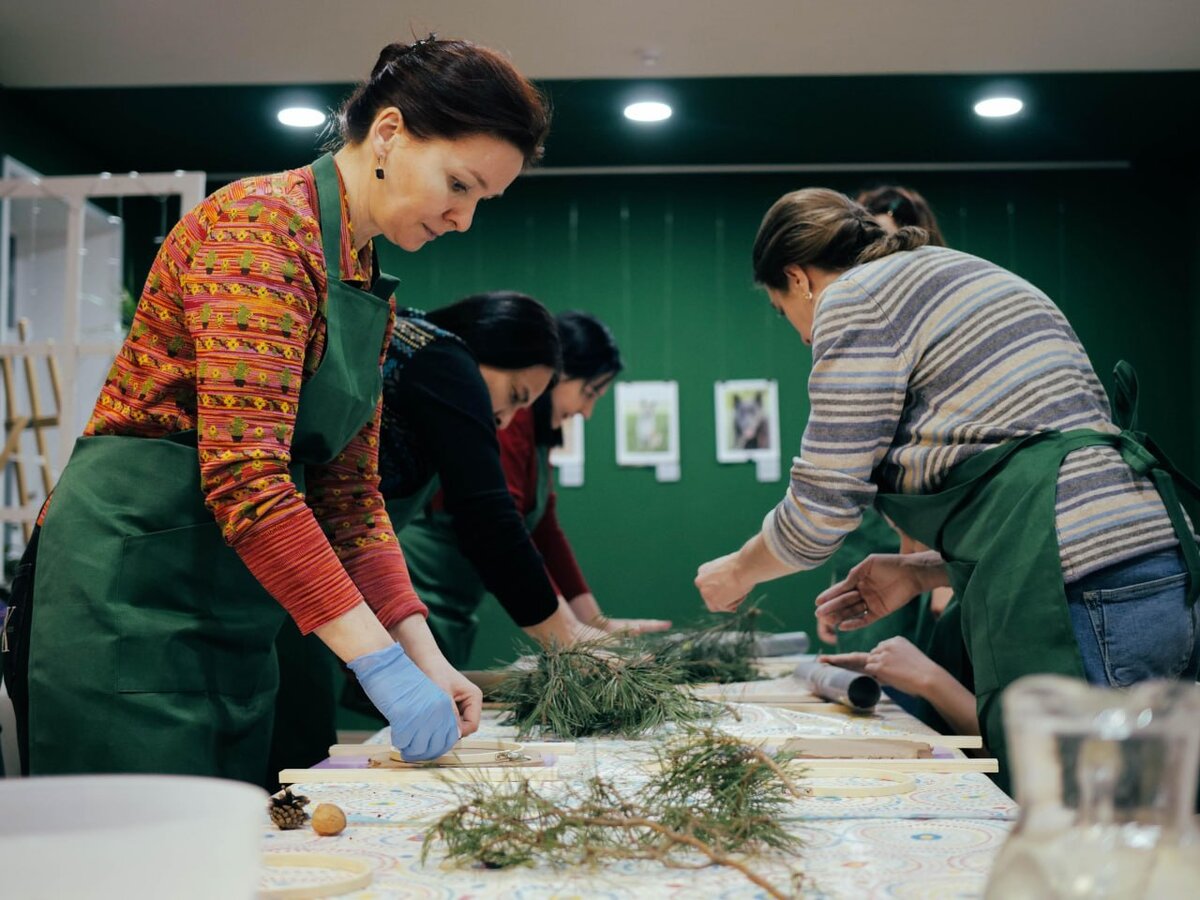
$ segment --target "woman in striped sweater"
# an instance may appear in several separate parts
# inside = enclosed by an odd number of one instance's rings
[[[811,411],[786,497],[766,517],[762,530],[736,552],[702,565],[695,581],[710,610],[734,610],[756,583],[822,564],[873,504],[933,552],[905,556],[873,555],[818,598],[818,618],[846,631],[878,620],[927,589],[950,584],[963,605],[964,634],[975,673],[980,724],[992,750],[1003,757],[998,698],[1001,689],[1023,674],[1054,672],[1119,686],[1154,677],[1196,678],[1200,553],[1174,491],[1181,478],[1144,435],[1114,425],[1104,390],[1073,330],[1057,307],[1036,287],[992,263],[954,250],[928,246],[924,231],[908,227],[888,236],[864,208],[833,190],[805,189],[781,197],[763,219],[752,254],[756,281],[814,352],[809,387]]]

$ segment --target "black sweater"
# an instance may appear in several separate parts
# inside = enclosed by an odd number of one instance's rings
[[[461,552],[471,561],[488,591],[494,594],[517,625],[524,627],[542,622],[557,609],[557,597],[538,552],[507,488],[488,389],[471,352],[459,338],[421,319],[401,316],[397,320],[384,368],[380,455],[381,491],[385,499],[408,497],[425,487],[435,475],[439,476],[446,510],[450,513]],[[398,533],[405,523],[392,523]]]

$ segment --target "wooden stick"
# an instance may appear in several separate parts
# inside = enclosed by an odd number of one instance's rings
[[[46,438],[42,430],[43,426],[40,405],[40,393],[33,359],[29,356],[25,356],[23,362],[30,408],[31,425],[40,459],[40,469],[44,494],[48,497],[54,487]],[[22,343],[27,341],[27,320],[21,319],[18,324]]]
[[[561,781],[561,776],[556,766],[538,768],[530,767],[449,768],[445,767],[389,768],[330,768],[284,769],[279,774],[279,781],[284,784],[305,783],[358,783],[402,785],[406,784],[448,782],[459,783],[482,782],[506,783]]]

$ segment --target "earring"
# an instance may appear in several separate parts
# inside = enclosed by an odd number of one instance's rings
[[[808,291],[806,295],[806,300],[811,302],[813,298],[813,295],[811,291]]]
[[[386,177],[382,166],[382,158],[377,158],[377,166],[375,169],[375,177],[380,180],[382,180]]]

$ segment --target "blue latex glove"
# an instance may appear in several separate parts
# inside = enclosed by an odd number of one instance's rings
[[[397,642],[387,648],[359,656],[348,663],[369,698],[390,723],[392,744],[407,762],[435,759],[449,751],[460,737],[454,703],[448,694],[431,681],[406,654]]]

